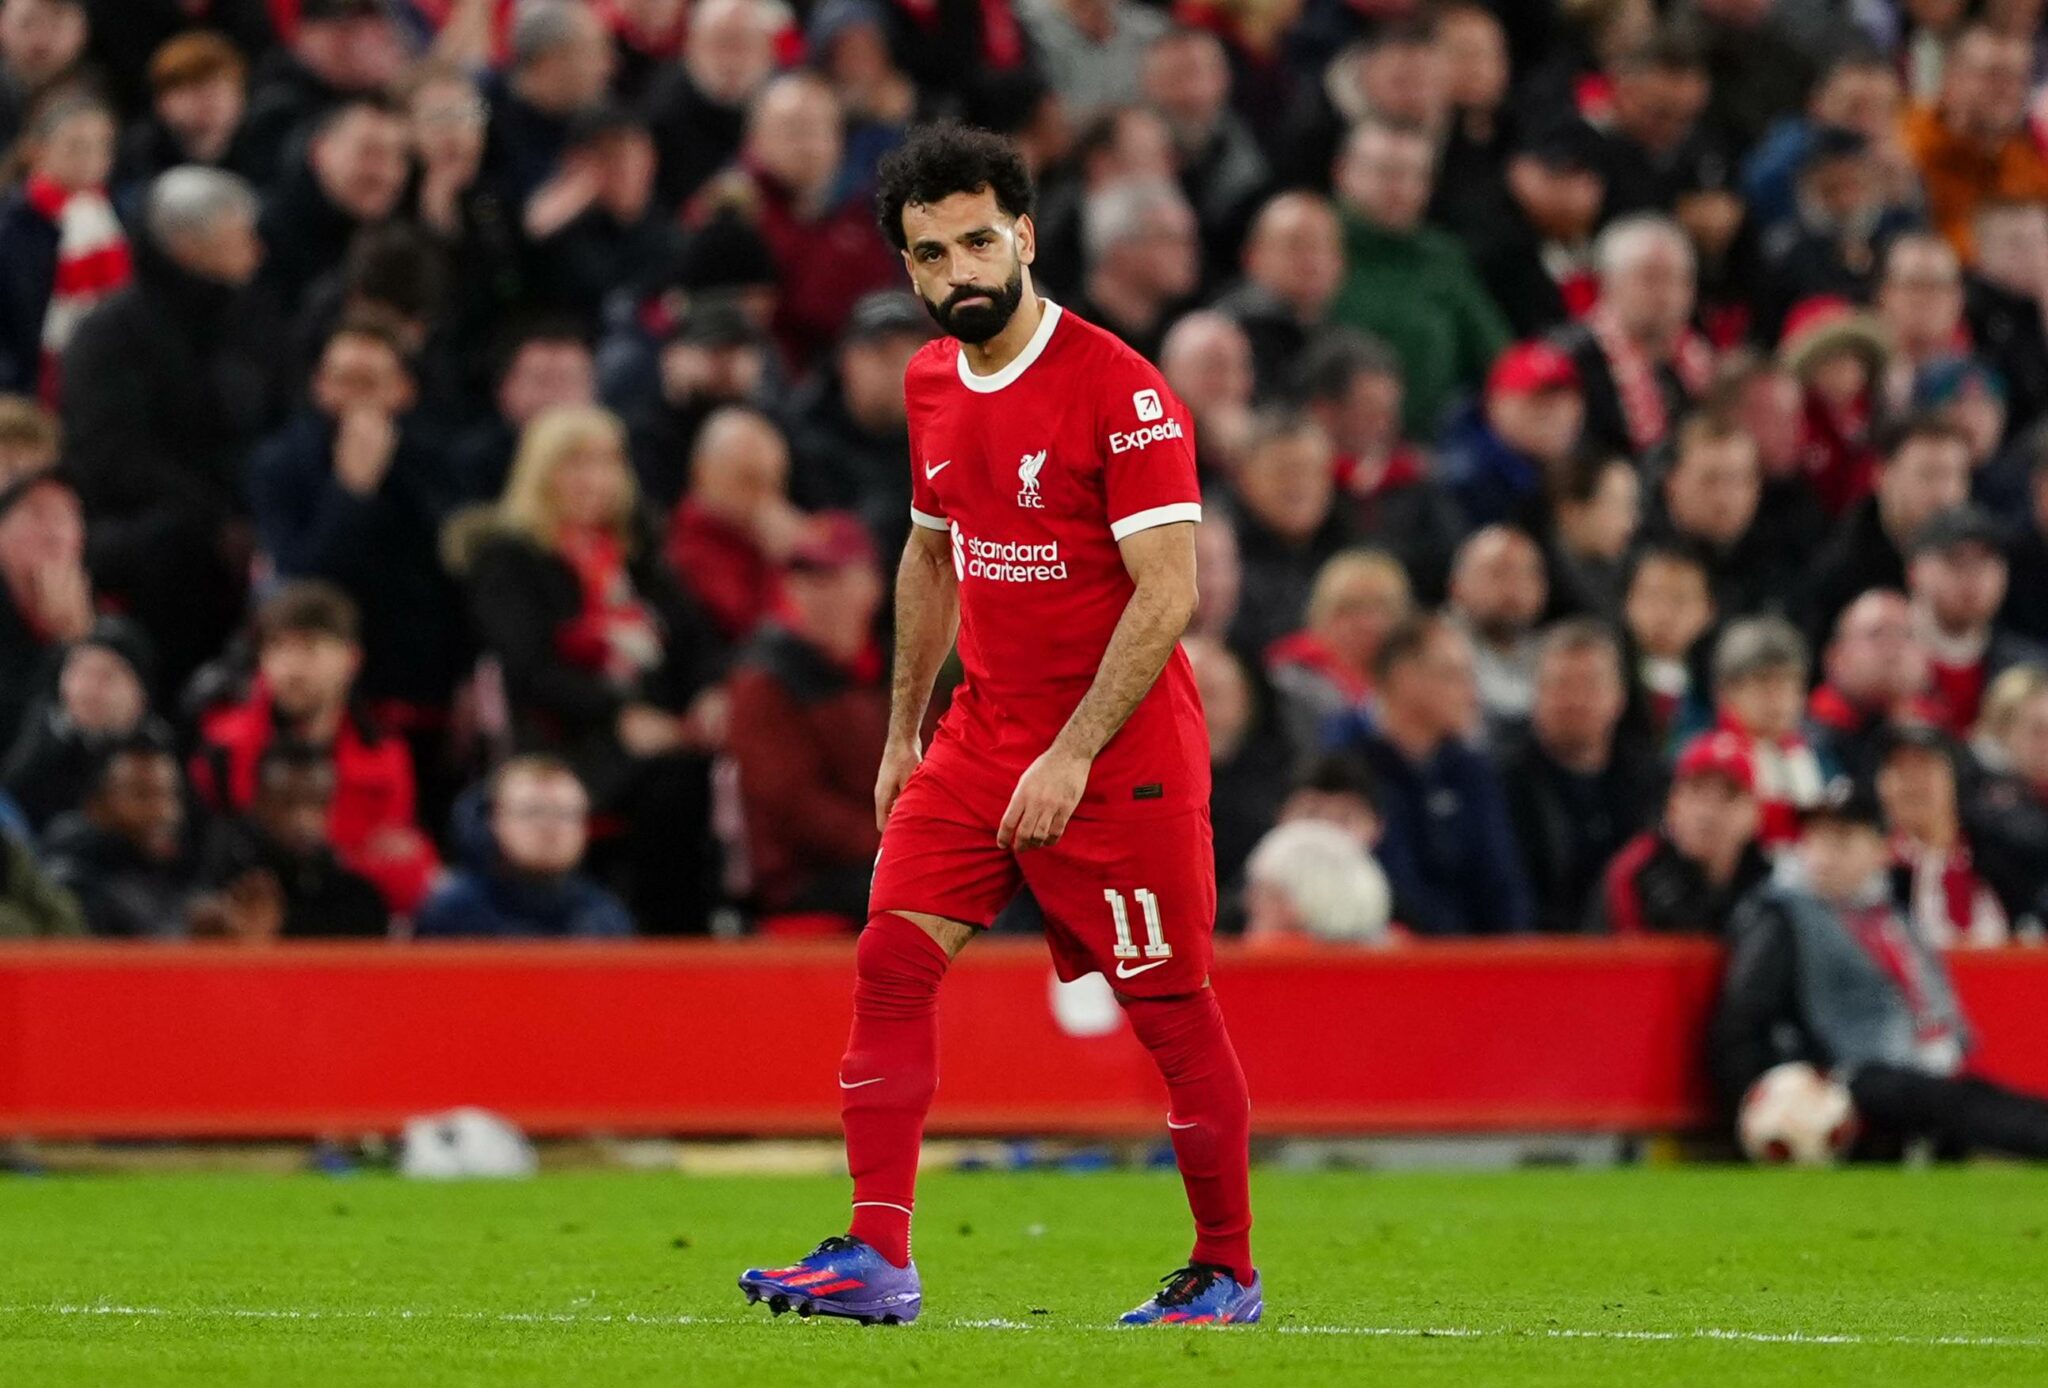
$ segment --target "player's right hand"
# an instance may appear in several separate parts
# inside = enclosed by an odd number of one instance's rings
[[[879,831],[885,829],[890,812],[896,799],[921,761],[923,755],[915,737],[905,741],[892,739],[885,745],[875,790],[876,822]]]

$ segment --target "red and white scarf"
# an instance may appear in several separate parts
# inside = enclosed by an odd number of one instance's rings
[[[1658,365],[1624,330],[1606,305],[1597,305],[1583,319],[1607,361],[1633,448],[1639,453],[1660,443],[1670,431],[1669,409],[1658,374]],[[1687,327],[1668,363],[1688,396],[1697,399],[1711,384],[1715,356],[1709,343],[1695,331]]]
[[[129,283],[132,271],[128,241],[102,188],[69,189],[39,174],[27,179],[24,192],[30,204],[58,229],[57,263],[50,300],[42,322],[40,392],[47,403],[57,402],[59,358],[81,320],[93,307]]]

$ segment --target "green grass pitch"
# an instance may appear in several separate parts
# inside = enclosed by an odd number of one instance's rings
[[[918,1249],[928,1300],[919,1324],[893,1329],[781,1317],[744,1305],[733,1284],[743,1265],[786,1260],[842,1226],[844,1182],[814,1178],[555,1175],[520,1184],[411,1184],[384,1177],[141,1177],[0,1179],[0,1385],[51,1385],[521,1385],[1052,1384],[1469,1385],[2044,1384],[2048,1374],[2048,1172],[1992,1167],[1924,1171],[1768,1172],[1699,1169],[1408,1175],[1258,1173],[1258,1248],[1268,1293],[1267,1322],[1253,1329],[1131,1332],[1105,1328],[1185,1254],[1185,1214],[1173,1173],[937,1174],[923,1184]]]

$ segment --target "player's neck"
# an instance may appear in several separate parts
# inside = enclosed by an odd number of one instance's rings
[[[1017,307],[1000,333],[980,344],[963,343],[962,348],[969,368],[977,375],[991,375],[999,372],[1019,356],[1037,332],[1045,311],[1045,301],[1038,296],[1033,286],[1027,280]]]

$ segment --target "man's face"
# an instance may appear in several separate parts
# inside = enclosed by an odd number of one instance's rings
[[[751,399],[759,388],[766,370],[765,351],[757,344],[710,345],[678,341],[664,345],[659,359],[663,396],[673,406],[700,404],[738,404]],[[897,376],[897,394],[901,392],[901,371]]]
[[[1624,616],[1632,637],[1645,655],[1666,659],[1684,658],[1713,621],[1713,605],[1704,573],[1695,565],[1659,558],[1644,561],[1638,568],[1628,590]]]
[[[414,151],[425,165],[438,168],[473,168],[481,162],[488,128],[488,108],[475,87],[465,80],[448,79],[427,83],[415,91],[407,108]]]
[[[1893,138],[1903,101],[1903,88],[1897,76],[1887,67],[1875,66],[1843,69],[1827,80],[1815,94],[1813,108],[1816,123],[1856,130],[1874,142],[1885,142]]]
[[[741,107],[773,73],[775,60],[771,28],[754,0],[711,0],[694,8],[690,18],[684,61],[694,84],[708,99],[728,107]]]
[[[1891,254],[1876,300],[1880,316],[1906,350],[1918,353],[1947,348],[1956,338],[1963,311],[1962,271],[1954,253],[1945,243],[1921,237],[1900,246]]]
[[[1147,51],[1142,64],[1141,85],[1144,100],[1171,123],[1185,147],[1194,147],[1209,136],[1225,108],[1229,96],[1230,72],[1219,42],[1205,33],[1190,33],[1154,43]]]
[[[573,871],[580,862],[587,843],[588,795],[573,776],[558,774],[514,774],[506,777],[498,790],[492,810],[492,829],[499,853],[510,870],[525,876],[554,877]]]
[[[1539,663],[1531,722],[1541,744],[1570,758],[1610,749],[1614,731],[1624,708],[1625,691],[1616,654],[1605,649],[1553,650]]]
[[[329,85],[345,93],[366,94],[388,89],[398,79],[411,55],[392,21],[382,13],[301,23],[292,46],[297,59]]]
[[[1792,476],[1799,468],[1802,431],[1802,391],[1797,379],[1787,373],[1772,371],[1753,378],[1742,390],[1736,407],[1738,427],[1755,445],[1760,470],[1766,478],[1782,478]]]
[[[322,762],[312,765],[274,765],[266,769],[250,807],[251,818],[262,835],[294,858],[311,859],[328,847],[330,814],[336,787],[333,764]]]
[[[1867,154],[1853,154],[1831,159],[1810,167],[1801,175],[1800,184],[1808,204],[1822,215],[1828,225],[1839,228],[1853,226],[1863,217],[1879,208],[1880,191],[1874,166]]]
[[[88,40],[88,21],[83,5],[72,0],[5,0],[0,5],[0,61],[27,86],[36,87],[63,72],[82,56]]]
[[[1666,802],[1664,829],[1681,856],[1693,862],[1723,862],[1731,860],[1756,836],[1761,818],[1755,797],[1740,786],[1718,775],[1694,775],[1674,780]]]
[[[1635,256],[1603,281],[1603,293],[1627,333],[1638,341],[1667,350],[1685,329],[1692,315],[1696,293],[1696,270],[1689,250],[1677,239],[1662,236],[1646,241]]]
[[[1335,215],[1325,204],[1297,195],[1280,198],[1259,218],[1246,254],[1248,276],[1308,321],[1318,321],[1342,284],[1345,269],[1340,229]]]
[[[752,418],[734,422],[713,435],[700,436],[699,450],[693,463],[690,497],[708,511],[746,527],[767,509],[786,502],[789,462],[786,444],[775,428]]]
[[[2008,585],[2008,567],[2003,554],[1990,545],[1972,541],[1923,553],[1912,561],[1910,576],[1913,597],[1925,602],[1941,630],[1955,634],[1987,631],[2003,603]]]
[[[1408,715],[1443,738],[1466,735],[1479,725],[1479,704],[1473,650],[1465,637],[1454,629],[1439,625],[1416,654],[1390,670],[1383,696],[1403,708]]]
[[[837,176],[844,148],[839,104],[828,87],[810,80],[782,79],[765,90],[750,123],[747,144],[749,155],[772,176],[806,198],[821,195]]]
[[[264,643],[259,656],[259,668],[276,708],[292,720],[306,719],[329,713],[344,705],[361,660],[360,648],[340,637],[322,632],[286,632],[277,633]]]
[[[1954,824],[1957,813],[1957,792],[1955,770],[1948,757],[1935,748],[1910,745],[1895,750],[1884,760],[1874,784],[1887,822],[1908,834],[1923,834],[1930,826]]]
[[[412,388],[404,366],[389,344],[372,337],[345,333],[330,340],[324,351],[312,385],[312,397],[323,412],[334,418],[355,410],[371,410],[394,416],[409,408],[412,401]]]
[[[819,571],[799,570],[789,573],[784,584],[796,616],[797,633],[811,643],[843,657],[852,657],[865,647],[874,629],[874,624],[884,593],[881,577],[870,564],[861,561]]]
[[[175,759],[164,753],[131,752],[118,755],[86,809],[93,824],[130,842],[145,858],[165,863],[178,857],[183,816],[180,773]]]
[[[325,195],[356,222],[380,222],[394,213],[409,175],[408,131],[404,122],[395,116],[357,107],[315,138],[311,152],[312,167]]]
[[[1518,638],[1532,628],[1547,602],[1547,582],[1539,550],[1528,537],[1511,531],[1499,530],[1474,538],[1460,560],[1451,583],[1451,603],[1488,641],[1503,643]]]
[[[1356,669],[1368,669],[1387,632],[1409,612],[1409,595],[1406,585],[1395,575],[1383,569],[1355,569],[1319,608],[1312,621],[1316,633],[1346,662]]]
[[[1960,133],[1980,139],[2000,139],[2017,130],[2024,116],[2032,64],[2031,44],[2022,39],[2001,36],[1976,28],[1953,46],[1943,72],[1942,110],[1949,124]]]
[[[1453,107],[1463,110],[1493,111],[1499,107],[1506,94],[1510,72],[1506,40],[1499,23],[1488,15],[1472,8],[1453,12],[1438,24],[1436,48],[1443,66],[1448,97]]]
[[[2005,206],[1979,220],[1975,241],[1977,270],[1982,276],[2010,291],[2038,299],[2048,296],[2048,208],[2035,204]]]
[[[1524,156],[1513,159],[1508,168],[1509,188],[1536,229],[1548,239],[1576,246],[1590,236],[1598,221],[1605,194],[1605,180],[1595,171],[1580,169],[1557,169],[1536,158]]]
[[[1876,489],[1883,521],[1896,542],[1904,543],[1933,515],[1963,503],[1968,497],[1970,462],[1968,447],[1958,440],[1932,437],[1909,439],[1880,471]]]
[[[1651,154],[1663,155],[1677,148],[1690,135],[1705,106],[1709,88],[1703,73],[1652,68],[1620,75],[1612,87],[1616,126]]]
[[[1733,544],[1747,532],[1755,518],[1761,492],[1761,479],[1754,446],[1748,438],[1739,435],[1726,438],[1694,440],[1683,450],[1666,483],[1666,498],[1673,522],[1682,533],[1719,545]]]
[[[1249,405],[1253,388],[1253,368],[1249,345],[1241,332],[1227,322],[1213,321],[1190,324],[1185,321],[1170,336],[1160,364],[1169,385],[1182,400],[1202,401],[1202,410]]]
[[[1449,101],[1449,89],[1442,55],[1434,44],[1389,43],[1363,57],[1358,72],[1368,108],[1385,118],[1434,130],[1443,122]]]
[[[1026,267],[1035,259],[1035,229],[1029,215],[1012,218],[1002,211],[991,187],[968,193],[954,193],[934,204],[906,204],[901,215],[907,243],[904,259],[916,292],[942,330],[962,342],[984,344],[1004,330],[1021,302]]]
[[[1823,818],[1807,825],[1800,836],[1797,850],[1806,869],[1812,890],[1823,899],[1841,904],[1855,898],[1888,863],[1889,856],[1885,838],[1875,827]]]
[[[1368,125],[1348,142],[1337,172],[1338,192],[1359,214],[1380,227],[1400,234],[1419,227],[1433,192],[1434,152],[1426,139],[1412,133]]]
[[[0,517],[0,573],[24,574],[49,566],[75,566],[83,560],[84,524],[80,504],[75,494],[62,485],[38,485]]]
[[[1317,434],[1305,431],[1267,441],[1241,463],[1236,481],[1241,500],[1254,519],[1285,540],[1300,543],[1312,538],[1328,520],[1333,499],[1332,463],[1327,443]]]
[[[95,108],[76,111],[58,123],[36,150],[35,164],[42,174],[66,188],[84,188],[102,186],[112,170],[117,133],[113,120],[105,113]]]
[[[1806,698],[1805,680],[1799,668],[1787,666],[1759,670],[1722,683],[1717,692],[1717,700],[1743,730],[1759,739],[1774,739],[1789,736],[1798,729]]]
[[[59,699],[67,719],[80,730],[95,735],[128,733],[138,724],[147,708],[147,696],[133,668],[120,656],[104,646],[82,645],[73,647],[65,659],[59,677]]]
[[[246,285],[254,279],[263,262],[264,250],[253,215],[238,210],[222,213],[214,226],[202,234],[182,238],[165,249],[188,272],[221,284],[238,287]]]
[[[1117,268],[1118,277],[1145,296],[1169,301],[1189,295],[1199,283],[1200,263],[1198,231],[1192,211],[1182,202],[1161,203],[1148,209],[1134,236],[1114,249],[1108,257]]]
[[[233,74],[221,73],[202,81],[187,83],[160,94],[154,103],[157,115],[186,151],[208,162],[222,158],[241,122],[245,107],[244,84]]]
[[[1883,707],[1919,693],[1928,679],[1928,656],[1914,636],[1911,612],[1905,600],[1896,593],[1881,592],[1865,595],[1846,609],[1839,620],[1836,635],[1827,652],[1826,674],[1830,683],[1853,703],[1868,707]]]
[[[522,428],[544,410],[556,407],[587,406],[595,402],[595,371],[590,351],[582,343],[569,340],[535,340],[522,345],[498,388],[499,412],[508,423]]]
[[[1490,395],[1487,400],[1488,419],[1499,436],[1515,450],[1548,465],[1562,462],[1577,444],[1584,422],[1584,399],[1577,389],[1559,388],[1533,392],[1523,391]]]

